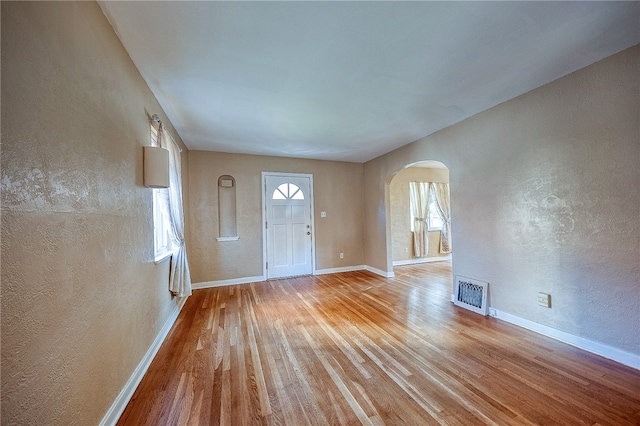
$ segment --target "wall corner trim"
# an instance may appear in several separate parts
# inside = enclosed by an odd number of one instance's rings
[[[492,315],[496,318],[563,342],[596,355],[612,360],[635,369],[640,370],[640,355],[632,353],[578,336],[537,323],[505,312],[490,307],[489,311],[496,314]]]
[[[185,303],[188,297],[184,297],[174,309],[169,316],[153,342],[131,375],[105,415],[98,425],[102,426],[110,426],[116,424],[145,374],[154,358],[175,322]]]
[[[266,281],[266,276],[254,276],[252,277],[246,277],[230,279],[222,280],[211,281],[196,283],[192,284],[192,289],[195,290],[217,287],[251,283]]]
[[[376,268],[368,265],[364,265],[364,269],[368,271],[386,278],[393,278],[395,275],[393,271],[386,272]]]

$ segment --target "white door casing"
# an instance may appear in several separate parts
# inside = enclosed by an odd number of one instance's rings
[[[263,197],[265,256],[265,272],[266,279],[313,274],[313,219],[312,176],[304,174],[270,173],[263,173],[264,192]]]

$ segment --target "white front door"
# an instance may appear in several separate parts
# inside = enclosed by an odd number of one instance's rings
[[[307,275],[313,273],[312,256],[312,220],[311,177],[306,175],[272,174],[265,174],[265,191],[264,198],[265,202],[266,254],[266,275],[268,279],[289,276]]]

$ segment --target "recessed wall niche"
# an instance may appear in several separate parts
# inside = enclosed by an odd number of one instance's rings
[[[218,241],[232,241],[238,239],[237,230],[236,197],[236,181],[231,175],[221,175],[218,180],[218,218],[219,234]]]

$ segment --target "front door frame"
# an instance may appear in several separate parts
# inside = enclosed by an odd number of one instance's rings
[[[263,254],[263,260],[262,265],[264,278],[268,280],[267,261],[268,257],[267,248],[267,233],[266,222],[267,218],[266,209],[267,205],[266,182],[267,176],[295,177],[304,178],[309,178],[309,188],[311,232],[311,249],[312,275],[316,274],[316,255],[315,221],[314,200],[313,187],[313,174],[277,172],[261,172],[262,177],[261,182],[262,187],[261,191],[262,197],[262,232]]]

